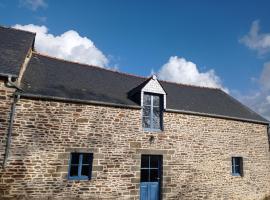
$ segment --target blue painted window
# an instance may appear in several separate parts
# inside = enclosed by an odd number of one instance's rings
[[[232,157],[232,175],[235,176],[243,176],[243,158],[241,157]]]
[[[90,180],[91,178],[92,168],[93,158],[93,154],[91,153],[71,153],[71,157],[69,166],[68,179],[73,180]]]
[[[147,130],[147,129],[152,130],[162,130],[162,125],[163,121],[162,117],[163,115],[163,111],[162,95],[153,94],[151,93],[144,93],[143,100],[143,128]]]

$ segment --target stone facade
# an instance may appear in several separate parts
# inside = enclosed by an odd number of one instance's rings
[[[141,126],[141,110],[101,106],[25,99],[20,99],[17,104],[9,159],[5,169],[0,168],[0,199],[131,199],[139,199],[140,191],[140,160],[142,154],[152,154],[163,155],[163,176],[162,189],[163,199],[229,199],[258,200],[270,195],[270,155],[266,125],[207,117],[168,112],[164,112],[164,132],[145,132]],[[68,164],[70,152],[94,152],[92,179],[87,181],[75,181],[67,180]],[[244,161],[244,177],[231,176],[231,156],[242,156]],[[6,134],[6,120],[8,116],[5,112],[6,107],[10,108],[10,103],[2,103],[2,97],[7,94],[1,90],[1,113],[1,135],[1,144],[3,145]],[[154,140],[151,144],[149,140],[150,136],[154,136]],[[4,148],[0,147],[1,161]]]

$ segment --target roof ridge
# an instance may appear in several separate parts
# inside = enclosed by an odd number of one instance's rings
[[[39,55],[45,57],[58,60],[64,62],[76,64],[85,66],[89,67],[93,67],[97,69],[102,70],[108,71],[120,74],[135,77],[145,79],[151,78],[151,76],[148,77],[137,75],[124,72],[117,71],[112,69],[105,68],[97,66],[84,63],[73,61],[67,60],[65,59],[52,56],[45,53],[41,53],[36,51],[33,51],[33,54]],[[217,90],[221,90],[220,88],[208,87],[204,86],[200,86],[187,84],[174,82],[172,81],[168,81],[160,79],[157,80],[159,81],[171,84],[179,85],[183,86],[199,88],[208,89]]]
[[[34,51],[33,50],[33,54],[39,55],[45,57],[57,60],[64,62],[76,64],[81,65],[88,67],[92,67],[97,69],[102,70],[108,71],[120,74],[131,76],[144,79],[146,79],[149,77],[139,76],[141,75],[136,75],[124,72],[122,72],[115,70],[106,68],[88,64],[79,62],[67,60],[62,58],[55,57],[47,54]]]
[[[172,81],[170,81],[159,79],[159,81],[167,83],[169,83],[177,85],[185,86],[199,88],[209,89],[216,90],[221,90],[221,88],[215,87],[210,87],[204,86],[194,85],[183,83],[179,83]]]
[[[34,32],[29,31],[25,30],[12,27],[1,25],[0,24],[0,28],[4,28],[13,30],[22,32],[29,33],[35,35],[37,34]]]

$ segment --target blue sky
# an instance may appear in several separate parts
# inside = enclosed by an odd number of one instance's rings
[[[202,1],[196,0],[177,1],[171,0],[166,1],[150,0],[96,0],[86,1],[80,0],[72,1],[28,0],[0,0],[0,24],[6,26],[34,24],[39,26],[44,25],[54,37],[70,30],[74,30],[82,37],[86,37],[93,42],[95,46],[107,59],[104,66],[116,67],[121,71],[139,75],[148,76],[153,71],[158,73],[164,65],[168,64],[173,67],[181,62],[183,67],[187,67],[187,61],[193,62],[201,78],[201,73],[208,73],[206,79],[219,79],[217,85],[227,89],[234,96],[265,116],[270,118],[270,100],[268,106],[267,96],[270,99],[270,92],[265,87],[268,83],[267,74],[262,75],[263,71],[268,72],[267,64],[270,60],[268,35],[270,34],[270,0],[250,0],[226,1],[206,0]],[[252,27],[256,27],[256,25],[260,28],[255,39],[248,35]],[[181,73],[182,67],[176,77],[172,78],[173,81],[182,80],[187,83],[187,79],[183,80],[182,74],[188,76],[189,72]],[[164,73],[159,76],[170,81],[168,74]],[[259,44],[262,37],[266,42],[264,46]],[[262,83],[261,76],[265,76],[266,83]],[[173,62],[168,60],[173,56],[177,56]],[[258,98],[254,99],[257,94]],[[247,39],[243,39],[246,35]]]

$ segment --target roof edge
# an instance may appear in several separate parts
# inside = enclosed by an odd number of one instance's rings
[[[249,107],[244,104],[237,99],[232,96],[227,94],[227,93],[222,90],[219,90],[226,95],[233,101],[241,105],[242,107],[250,112],[255,114],[259,116],[266,121],[268,121],[270,123],[269,121],[259,114],[253,110]]]
[[[18,78],[18,75],[6,73],[0,73],[0,77],[7,77]]]
[[[179,110],[173,109],[166,109],[165,111],[169,112],[178,113],[194,115],[201,116],[211,117],[224,119],[235,120],[245,122],[250,122],[259,124],[270,125],[270,121],[262,121],[249,119],[237,117],[232,117],[223,115],[211,114],[198,112],[192,111]]]
[[[116,73],[119,74],[135,77],[147,80],[152,78],[152,76],[150,74],[148,77],[144,76],[137,75],[128,73],[115,70],[106,68],[88,64],[74,61],[67,60],[65,59],[52,56],[49,55],[44,53],[38,52],[34,50],[33,53],[33,54],[45,57],[51,59],[53,59],[64,62],[75,64],[88,67],[92,67],[101,70],[103,70]],[[158,81],[161,85],[163,87],[161,83],[166,83],[183,86],[199,88],[206,89],[217,90],[221,90],[221,88],[214,87],[210,87],[194,85],[189,84],[179,83],[171,81],[168,81],[157,78]]]
[[[76,103],[80,103],[87,104],[98,105],[107,106],[123,108],[140,109],[141,109],[141,106],[129,105],[119,104],[115,103],[111,103],[99,101],[87,100],[82,100],[70,98],[56,97],[44,95],[38,95],[26,93],[21,93],[17,91],[16,93],[15,91],[15,95],[19,95],[22,97],[28,98],[31,99],[50,100],[64,102],[69,103],[67,102]]]
[[[36,32],[34,32],[22,29],[19,29],[11,26],[10,28],[10,26],[0,25],[0,27],[8,29],[11,29],[17,31],[26,32],[24,33],[29,33],[35,36],[36,34]]]
[[[56,97],[44,95],[38,95],[26,93],[15,92],[15,95],[19,95],[26,98],[33,99],[48,100],[64,102],[69,103],[67,102],[75,103],[79,103],[96,105],[107,106],[122,108],[139,109],[143,108],[140,106],[128,105],[113,103],[103,102],[99,101],[83,100],[68,98]],[[201,116],[218,118],[223,119],[235,120],[238,121],[255,123],[259,124],[270,125],[270,121],[262,121],[249,119],[236,117],[232,117],[221,115],[212,114],[190,111],[171,109],[167,108],[169,109],[165,109],[165,112],[169,112],[187,114]]]

